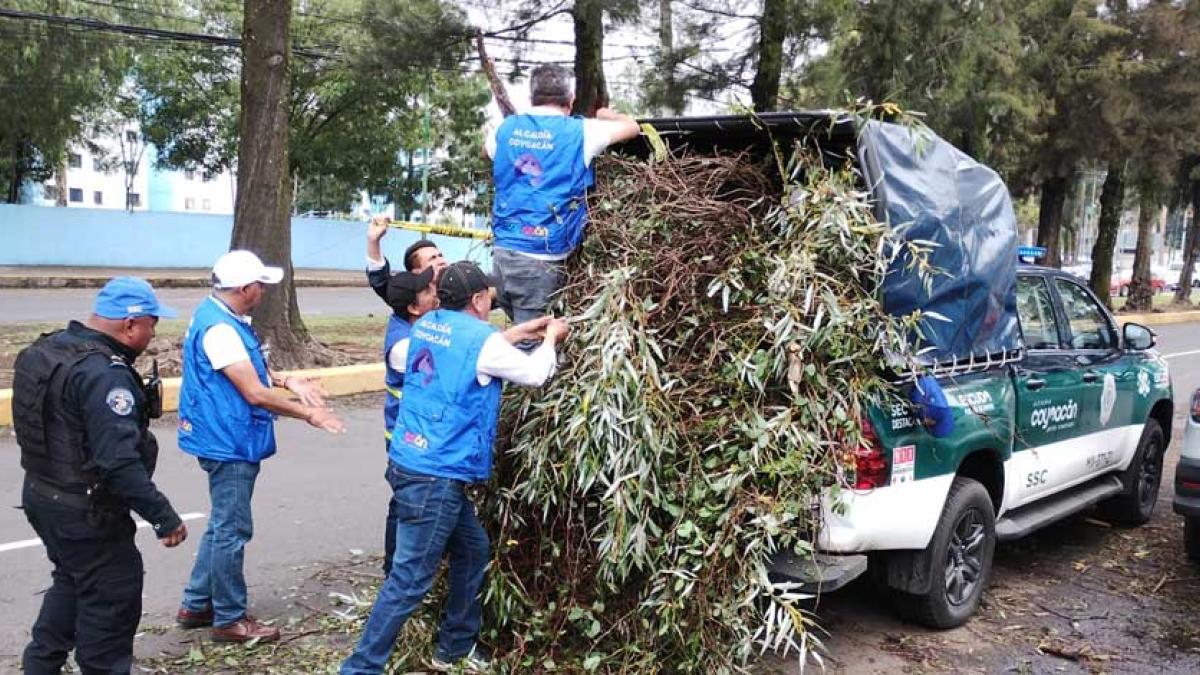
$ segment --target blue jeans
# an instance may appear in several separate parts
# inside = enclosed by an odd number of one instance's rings
[[[437,658],[453,662],[471,652],[482,623],[482,610],[479,594],[490,555],[488,536],[478,520],[474,506],[465,493],[463,482],[407,472],[390,463],[388,475],[398,512],[395,555],[391,571],[380,590],[357,647],[341,668],[342,675],[353,675],[382,673],[397,638],[407,619],[419,606],[432,585],[443,554],[449,557],[449,591],[439,628]]]
[[[397,503],[393,496],[389,498],[387,515],[385,523],[384,544],[384,554],[382,567],[384,576],[390,575],[395,549],[396,531],[399,515]],[[385,479],[392,485],[393,464],[389,461],[385,473]]]
[[[213,626],[221,627],[231,625],[246,615],[247,592],[243,569],[244,549],[253,534],[251,499],[256,478],[261,466],[257,463],[234,461],[217,461],[201,458],[198,463],[208,473],[211,507],[209,522],[200,544],[189,582],[183,594],[182,606],[194,612],[206,611],[211,607],[214,613]]]
[[[563,261],[542,261],[502,247],[493,250],[493,269],[497,284],[497,303],[505,312],[510,320],[517,324],[543,316],[564,282],[565,270]]]

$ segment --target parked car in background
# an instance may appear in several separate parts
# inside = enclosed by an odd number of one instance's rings
[[[1174,290],[1178,288],[1180,280],[1182,276],[1183,266],[1183,262],[1176,262],[1167,267],[1168,272],[1163,276],[1167,284],[1168,290]],[[1200,288],[1200,275],[1197,275],[1194,267],[1190,283],[1192,288]]]
[[[1091,270],[1092,266],[1090,262],[1086,262],[1079,264],[1061,267],[1063,271],[1073,275],[1086,283],[1090,281]]]
[[[1184,517],[1184,539],[1185,551],[1189,559],[1200,563],[1200,390],[1195,390],[1192,395],[1189,412],[1185,419],[1184,438],[1179,462],[1176,469],[1175,484],[1174,511]]]
[[[1132,272],[1127,271],[1119,274],[1114,273],[1110,286],[1110,294],[1114,296],[1119,296],[1123,297],[1128,295],[1129,287],[1131,282]],[[1167,288],[1166,282],[1159,272],[1155,272],[1156,269],[1161,271],[1161,268],[1152,268],[1151,275],[1151,285],[1153,293],[1157,294],[1164,292]]]

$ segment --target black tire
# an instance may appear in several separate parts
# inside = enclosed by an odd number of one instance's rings
[[[1150,418],[1146,423],[1134,457],[1129,466],[1120,476],[1124,489],[1121,493],[1105,501],[1102,506],[1103,513],[1111,520],[1121,525],[1136,526],[1144,524],[1150,520],[1157,504],[1162,475],[1165,446],[1162,429],[1156,420]]]
[[[1200,518],[1186,518],[1184,521],[1184,547],[1187,558],[1196,562],[1200,562]]]
[[[932,579],[928,593],[923,594],[895,593],[895,605],[898,613],[907,620],[933,628],[946,629],[962,625],[976,612],[981,596],[989,581],[996,542],[994,508],[990,497],[983,485],[973,479],[957,476],[952,485],[936,529],[927,549],[928,556],[918,556],[932,561]]]

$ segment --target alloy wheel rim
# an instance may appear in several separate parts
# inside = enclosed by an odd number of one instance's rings
[[[986,532],[981,514],[977,509],[970,509],[961,514],[953,529],[947,551],[945,570],[945,589],[947,598],[951,604],[958,606],[968,603],[974,595],[982,580],[984,544],[986,540]]]
[[[1147,446],[1147,453],[1142,463],[1141,471],[1139,475],[1139,501],[1141,506],[1145,508],[1153,504],[1156,499],[1161,471],[1161,454],[1158,450],[1157,444]]]

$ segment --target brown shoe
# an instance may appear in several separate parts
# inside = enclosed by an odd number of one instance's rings
[[[228,626],[212,628],[212,638],[214,642],[222,642],[243,643],[256,639],[260,642],[273,642],[280,639],[280,631],[276,628],[259,623],[248,615]]]
[[[213,610],[210,608],[206,610],[198,612],[182,607],[177,611],[176,621],[178,625],[185,629],[190,629],[211,626],[213,622]]]

